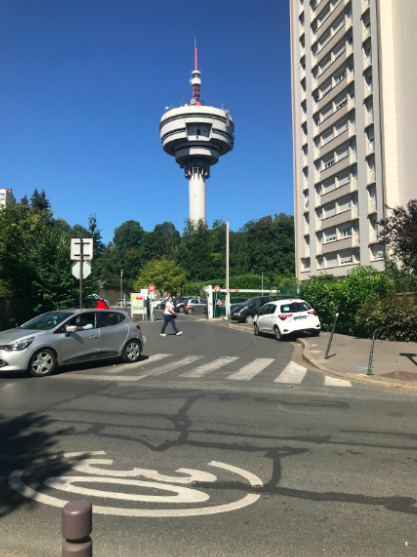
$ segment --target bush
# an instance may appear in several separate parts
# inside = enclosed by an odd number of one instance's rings
[[[344,334],[355,335],[363,335],[364,333],[361,323],[356,314],[361,306],[365,304],[376,304],[393,290],[393,283],[391,279],[371,267],[359,266],[348,274],[343,280],[337,280],[332,275],[314,277],[307,283],[301,287],[301,298],[306,300],[318,313],[323,330],[330,331],[333,324],[335,315],[339,311],[337,331]]]
[[[410,342],[417,342],[417,308],[415,296],[407,296],[393,295],[375,304],[376,303],[370,303],[363,305],[359,311],[357,316],[358,324],[366,336],[371,337],[374,332],[377,339],[384,340]]]

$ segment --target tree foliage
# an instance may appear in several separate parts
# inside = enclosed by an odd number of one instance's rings
[[[404,268],[414,273],[417,273],[417,199],[409,200],[406,208],[401,206],[392,209],[391,215],[379,223],[382,227],[381,238],[384,243],[388,245],[391,250],[394,260],[402,264]]]
[[[151,261],[145,265],[138,277],[134,285],[134,289],[138,292],[141,288],[145,288],[150,284],[154,284],[156,288],[161,294],[165,292],[176,294],[181,291],[184,285],[186,277],[185,273],[182,268],[176,265],[174,261],[164,257],[160,260],[156,261]]]

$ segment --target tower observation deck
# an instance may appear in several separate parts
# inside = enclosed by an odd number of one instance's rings
[[[165,152],[175,157],[176,161],[185,171],[185,176],[189,181],[189,218],[193,221],[206,220],[206,189],[205,182],[210,176],[210,167],[218,162],[220,157],[233,149],[234,139],[234,124],[228,110],[206,106],[200,101],[201,73],[198,69],[198,51],[195,45],[195,65],[190,82],[192,86],[193,96],[189,104],[175,109],[168,109],[162,117],[159,128],[162,145]]]

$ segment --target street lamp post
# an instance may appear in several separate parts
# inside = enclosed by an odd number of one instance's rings
[[[120,299],[123,300],[123,304],[124,304],[123,287],[123,268],[120,273]]]
[[[262,292],[263,294],[264,286],[264,273],[265,267],[261,267],[260,269],[262,274]]]

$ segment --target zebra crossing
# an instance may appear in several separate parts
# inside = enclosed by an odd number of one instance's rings
[[[245,382],[260,380],[283,385],[301,385],[305,380],[309,370],[292,360],[279,372],[275,371],[283,365],[274,358],[256,358],[241,365],[239,356],[219,356],[207,362],[201,362],[207,357],[203,355],[189,355],[179,358],[167,353],[156,353],[134,364],[121,364],[108,367],[91,369],[83,372],[71,372],[67,374],[58,376],[70,379],[123,382],[139,382],[163,376],[170,380],[183,378],[196,380],[208,378],[212,380],[239,381]],[[352,387],[351,381],[320,375],[310,372],[314,376],[319,378],[325,388],[332,387]],[[187,368],[184,372],[183,368]]]

